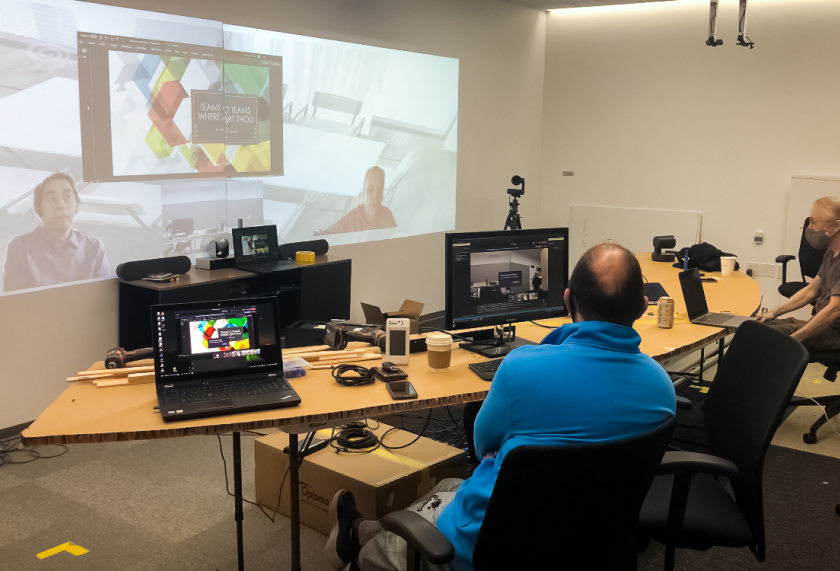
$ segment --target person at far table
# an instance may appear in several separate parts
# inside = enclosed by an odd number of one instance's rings
[[[821,266],[815,278],[806,286],[781,305],[762,315],[759,320],[767,325],[784,333],[801,342],[810,353],[819,352],[840,352],[840,255],[840,200],[833,197],[823,197],[814,202],[810,211],[809,225],[805,230],[805,238],[811,246],[819,250],[826,250]],[[807,321],[794,318],[778,319],[783,315],[812,303],[814,307],[811,318]]]
[[[482,461],[468,480],[444,479],[428,496],[408,507],[434,524],[451,541],[457,554],[451,565],[455,571],[472,570],[472,553],[499,470],[509,450],[521,445],[555,445],[604,442],[650,431],[676,414],[676,400],[673,385],[663,368],[639,349],[641,338],[631,326],[647,309],[640,266],[633,253],[618,245],[604,243],[587,250],[576,266],[564,296],[574,321],[551,332],[540,345],[520,347],[509,354],[501,364],[475,422],[475,444]],[[333,526],[324,553],[336,570],[358,564],[362,571],[404,569],[406,544],[393,533],[385,532],[377,521],[367,520],[357,511],[352,492],[340,489],[329,506]]]
[[[373,166],[366,173],[364,183],[364,193],[365,201],[351,210],[330,226],[325,229],[313,231],[314,236],[380,229],[393,228],[397,226],[392,211],[382,204],[384,195],[385,175],[383,168]]]
[[[111,276],[103,241],[74,228],[74,223],[81,202],[72,177],[63,173],[54,173],[43,180],[34,190],[33,195],[35,211],[42,223],[32,231],[14,238],[8,245],[3,277],[3,288],[5,292]]]

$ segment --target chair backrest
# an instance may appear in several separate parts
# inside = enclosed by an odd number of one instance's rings
[[[639,512],[676,423],[673,416],[654,429],[645,433],[608,442],[545,446],[518,446],[507,454],[500,469],[473,552],[473,566],[476,571],[492,569],[554,569],[572,554],[585,554],[588,569],[636,569],[636,534]]]
[[[725,355],[719,364],[716,376],[703,405],[711,453],[729,460],[739,467],[739,475],[731,481],[737,503],[752,525],[758,548],[763,554],[764,546],[764,531],[762,477],[765,454],[808,363],[808,353],[802,344],[784,334],[756,321],[747,321],[739,327]]]
[[[316,91],[313,96],[312,107],[313,105],[313,117],[319,108],[346,113],[353,115],[351,124],[355,123],[355,119],[360,113],[362,106],[362,102],[345,97]]]
[[[799,263],[803,281],[805,281],[805,277],[814,278],[819,270],[826,250],[819,250],[810,245],[805,238],[805,230],[809,224],[811,218],[807,217],[804,222],[799,249]]]

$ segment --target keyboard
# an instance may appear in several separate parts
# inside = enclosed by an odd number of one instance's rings
[[[245,395],[254,395],[275,392],[289,391],[290,387],[282,380],[266,380],[243,383],[237,383],[223,384],[179,390],[160,391],[159,396],[162,405],[175,404],[189,402],[200,402]]]
[[[479,363],[475,363],[469,364],[469,368],[483,380],[488,381],[492,381],[498,368],[503,360],[503,358],[499,358]]]
[[[723,324],[731,320],[733,316],[725,314],[717,314],[709,313],[702,317],[704,324]]]

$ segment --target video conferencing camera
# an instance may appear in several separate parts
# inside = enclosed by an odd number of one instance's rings
[[[514,175],[511,179],[511,183],[515,186],[521,185],[523,187],[521,189],[513,188],[507,190],[508,194],[516,198],[522,197],[525,192],[524,178],[518,175]]]
[[[324,343],[332,350],[342,350],[346,348],[348,343],[352,341],[357,341],[366,342],[375,346],[379,346],[383,352],[386,348],[386,337],[385,332],[379,326],[366,324],[352,324],[340,321],[331,321],[326,324],[326,330],[324,339]]]

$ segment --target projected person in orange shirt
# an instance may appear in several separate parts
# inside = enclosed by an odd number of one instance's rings
[[[16,237],[8,244],[3,278],[5,292],[111,276],[102,241],[72,227],[80,204],[80,198],[71,177],[63,173],[56,173],[49,176],[34,189],[34,208],[42,223],[31,232]]]
[[[382,204],[384,192],[384,182],[385,174],[382,168],[374,166],[366,171],[364,191],[365,202],[355,207],[328,228],[314,231],[314,235],[334,234],[396,227],[396,222],[390,209]]]

